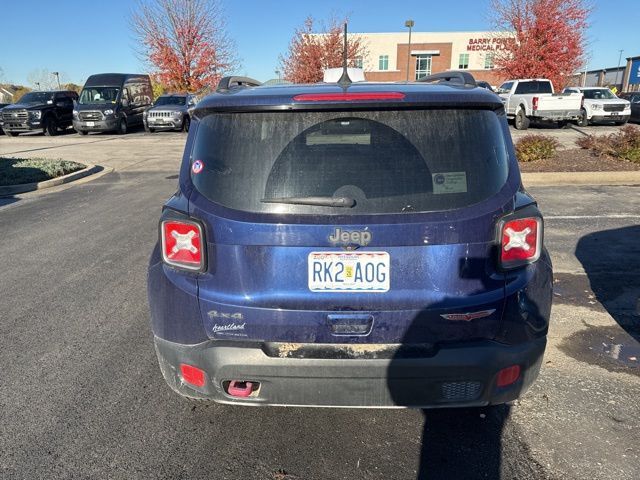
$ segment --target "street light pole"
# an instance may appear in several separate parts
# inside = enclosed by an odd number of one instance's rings
[[[56,76],[58,85],[58,89],[62,88],[61,87],[59,77],[59,72],[52,72],[51,74],[55,76]]]
[[[405,27],[409,28],[408,46],[407,57],[407,63],[406,80],[408,83],[409,79],[409,72],[411,53],[411,36],[412,28],[415,24],[413,20],[410,19],[405,21]]]
[[[616,74],[615,86],[617,90],[618,81],[618,77],[620,66],[623,49],[619,50],[619,57],[617,69]]]

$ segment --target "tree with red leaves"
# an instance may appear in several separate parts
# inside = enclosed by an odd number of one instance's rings
[[[577,71],[585,66],[585,34],[591,9],[583,0],[493,0],[494,23],[496,28],[512,38],[504,42],[504,49],[495,52],[494,63],[508,78],[549,78],[557,91],[563,88]]]
[[[343,26],[347,19],[340,21],[334,18],[330,19],[329,26],[324,28],[324,33],[314,33],[314,19],[309,15],[302,27],[295,30],[294,35],[290,42],[287,54],[280,57],[281,68],[286,79],[295,83],[313,83],[322,81],[325,69],[341,67],[343,62]],[[348,47],[347,58],[349,67],[355,67],[358,60],[366,57],[366,49],[361,39],[355,35],[348,34]]]
[[[180,92],[196,92],[206,89],[214,89],[224,73],[235,66],[235,57],[234,46],[226,33],[223,16],[217,0],[147,0],[140,2],[131,22],[132,28],[141,46],[141,56],[154,68],[153,76],[165,89]]]

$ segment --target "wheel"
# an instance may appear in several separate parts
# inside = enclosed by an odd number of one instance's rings
[[[582,109],[584,110],[581,110],[581,114],[577,122],[577,125],[581,127],[586,127],[590,124],[588,119],[586,110]]]
[[[5,132],[7,136],[11,137],[15,137],[19,134],[17,132],[13,132],[7,131]]]
[[[80,135],[84,136],[88,134],[88,132],[89,131],[79,130],[76,132]]]
[[[58,133],[58,128],[56,120],[51,116],[50,116],[45,119],[44,132],[45,136],[56,136]]]
[[[530,120],[526,117],[525,112],[523,108],[520,108],[515,116],[514,125],[517,130],[527,130],[530,124]]]
[[[183,121],[183,125],[182,129],[184,132],[188,132],[190,127],[190,117],[186,116]]]
[[[123,135],[127,133],[127,122],[125,118],[122,118],[119,124],[118,133]]]

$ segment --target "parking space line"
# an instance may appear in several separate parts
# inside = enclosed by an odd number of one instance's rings
[[[640,219],[640,215],[636,214],[612,214],[608,215],[544,215],[545,220],[553,219],[562,220],[587,219]]]

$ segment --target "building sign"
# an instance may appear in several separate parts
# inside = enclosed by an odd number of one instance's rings
[[[467,47],[467,51],[489,51],[504,50],[507,48],[507,44],[514,40],[511,38],[470,38]]]
[[[640,58],[636,59],[634,59],[631,64],[631,69],[629,79],[629,84],[634,85],[640,84]]]

